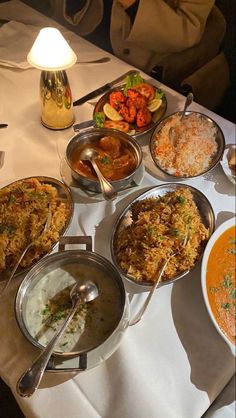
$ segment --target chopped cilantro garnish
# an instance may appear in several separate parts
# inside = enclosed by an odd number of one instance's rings
[[[178,228],[173,228],[170,232],[172,236],[179,236],[180,234],[180,232]]]
[[[154,226],[148,225],[147,228],[147,234],[151,236],[155,235],[156,233],[156,228]]]
[[[229,287],[232,286],[231,276],[227,274],[224,276],[223,286],[225,287]]]
[[[186,201],[186,200],[183,196],[180,195],[176,197],[177,202],[182,203],[180,204],[184,204]]]
[[[231,290],[230,293],[231,297],[234,299],[236,299],[236,288],[235,288]]]
[[[48,314],[49,312],[49,307],[47,304],[45,307],[41,312],[42,315],[44,316]]]
[[[216,293],[219,289],[216,287],[210,287],[211,294],[212,293]]]
[[[234,237],[230,237],[229,239],[229,243],[232,244],[236,244],[236,239]]]
[[[110,163],[110,160],[108,156],[102,156],[104,157],[100,158],[100,161],[101,163],[106,165]]]
[[[235,255],[236,253],[236,249],[232,248],[230,249],[229,250],[228,248],[227,253]]]
[[[230,309],[230,303],[223,303],[221,306],[222,308],[227,310]]]
[[[11,235],[13,235],[15,233],[16,229],[14,226],[10,225],[5,225],[1,224],[0,227],[0,234],[6,232]]]

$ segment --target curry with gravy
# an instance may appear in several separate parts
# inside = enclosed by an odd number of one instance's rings
[[[131,174],[136,169],[136,159],[131,149],[127,144],[116,137],[110,136],[105,136],[88,145],[97,151],[98,155],[96,162],[104,177],[112,181],[124,178]],[[71,164],[73,169],[80,174],[92,179],[96,179],[97,177],[91,163],[80,159],[81,150],[83,149],[79,148],[74,150],[71,156]]]
[[[215,243],[210,253],[207,266],[206,280],[208,297],[212,312],[219,326],[228,339],[235,344],[236,340],[235,324],[236,302],[236,274],[235,270],[236,252],[236,227],[234,226],[225,231],[218,239]]]

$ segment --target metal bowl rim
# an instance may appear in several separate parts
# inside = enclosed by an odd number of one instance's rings
[[[230,227],[235,226],[236,218],[235,216],[225,221],[216,228],[214,232],[211,236],[205,248],[202,260],[201,271],[201,285],[203,297],[208,313],[216,329],[229,346],[234,356],[236,356],[236,352],[235,351],[236,347],[221,329],[212,311],[207,292],[206,273],[208,260],[211,252],[214,245],[223,233],[229,229]]]
[[[70,163],[68,156],[67,157],[69,145],[73,143],[77,138],[81,137],[81,138],[85,137],[86,139],[86,134],[94,133],[98,134],[102,134],[102,132],[107,133],[109,132],[118,136],[124,136],[131,144],[131,145],[136,151],[138,155],[139,159],[133,172],[127,176],[122,178],[118,180],[110,180],[110,184],[119,185],[122,181],[127,181],[132,178],[139,168],[142,163],[143,156],[141,146],[130,136],[126,133],[115,129],[109,128],[100,128],[94,127],[96,128],[90,128],[79,132],[72,137],[67,145],[66,150],[65,159],[71,171],[81,178],[81,179],[85,179],[95,185],[99,184],[99,179],[92,179],[79,173],[73,169]]]
[[[1,188],[0,190],[5,190],[3,189],[9,187],[12,185],[18,182],[36,178],[38,180],[48,184],[52,183],[52,186],[56,187],[55,184],[61,187],[62,190],[66,191],[67,197],[68,195],[70,200],[69,203],[69,215],[62,233],[59,235],[61,236],[65,235],[71,224],[74,212],[74,203],[71,190],[70,189],[64,182],[56,178],[51,177],[47,176],[28,176],[30,177],[21,178],[14,181]],[[26,273],[33,268],[35,264],[36,264],[50,254],[55,248],[58,244],[59,240],[57,240],[48,253],[44,254],[40,259],[27,268],[21,269],[18,268],[19,271],[15,273],[14,277],[16,277],[20,275],[21,274]]]
[[[220,152],[219,153],[219,149],[216,154],[216,159],[212,165],[208,168],[202,172],[193,176],[177,176],[173,174],[168,173],[167,171],[160,166],[155,157],[153,151],[154,138],[156,134],[162,127],[167,121],[170,118],[176,115],[181,114],[181,111],[177,111],[170,114],[170,115],[166,116],[159,121],[155,129],[150,138],[149,145],[149,150],[153,161],[157,168],[170,178],[183,180],[188,179],[199,177],[209,172],[214,169],[219,162],[222,157],[225,147],[225,137],[223,132],[219,125],[210,117],[203,113],[195,111],[186,111],[185,113],[189,115],[190,114],[196,114],[202,116],[207,119],[211,121],[216,127],[219,133],[220,133],[221,147],[222,148]]]
[[[151,187],[147,190],[140,194],[127,205],[121,213],[116,220],[112,230],[111,238],[110,243],[110,249],[113,262],[116,268],[119,272],[127,281],[140,288],[149,288],[153,286],[153,282],[141,281],[137,281],[133,278],[125,273],[120,267],[117,262],[114,249],[115,237],[119,226],[122,220],[130,208],[132,204],[139,200],[144,200],[146,194],[148,194],[153,190],[162,188],[170,186],[174,186],[176,188],[180,188],[184,187],[194,191],[198,195],[205,200],[209,207],[212,219],[212,225],[210,226],[211,230],[209,240],[215,229],[215,215],[212,206],[210,202],[204,194],[198,189],[194,187],[185,184],[171,183],[165,183],[160,185]],[[188,270],[181,273],[177,276],[172,279],[160,282],[158,286],[159,288],[166,285],[170,284],[182,278],[195,268],[201,262],[204,252],[203,250],[200,258],[194,265],[191,269]],[[141,196],[144,199],[140,199]]]
[[[126,294],[123,282],[119,272],[110,261],[101,255],[92,251],[84,250],[70,250],[62,251],[51,254],[37,262],[29,271],[21,283],[16,293],[14,305],[15,315],[18,326],[25,338],[36,347],[42,350],[46,348],[36,340],[30,333],[27,328],[23,319],[22,306],[25,297],[30,288],[30,284],[34,281],[40,271],[47,265],[56,261],[61,258],[61,259],[65,258],[68,261],[70,256],[72,259],[81,256],[101,262],[101,265],[113,272],[120,291],[121,299],[122,314],[115,328],[102,342],[87,350],[70,352],[53,352],[53,356],[69,358],[78,356],[85,352],[87,353],[97,348],[114,335],[122,321],[125,311],[125,305],[127,301]]]

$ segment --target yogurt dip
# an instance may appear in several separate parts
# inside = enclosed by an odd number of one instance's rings
[[[118,295],[119,290],[117,284],[103,271],[86,264],[68,264],[63,266],[57,267],[51,271],[45,273],[36,283],[29,293],[25,307],[24,316],[24,321],[29,333],[44,347],[48,344],[56,332],[62,325],[71,308],[70,291],[74,283],[77,281],[93,280],[98,287],[99,291],[99,297],[95,300],[86,304],[80,305],[74,317],[57,344],[55,348],[55,352],[69,352],[88,351],[104,342],[117,326],[122,316],[122,309]]]

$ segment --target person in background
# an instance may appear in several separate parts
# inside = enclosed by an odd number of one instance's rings
[[[155,67],[162,58],[173,53],[183,51],[199,43],[204,31],[207,19],[214,5],[214,0],[112,0],[50,0],[53,18],[78,34],[130,64],[148,73]]]

